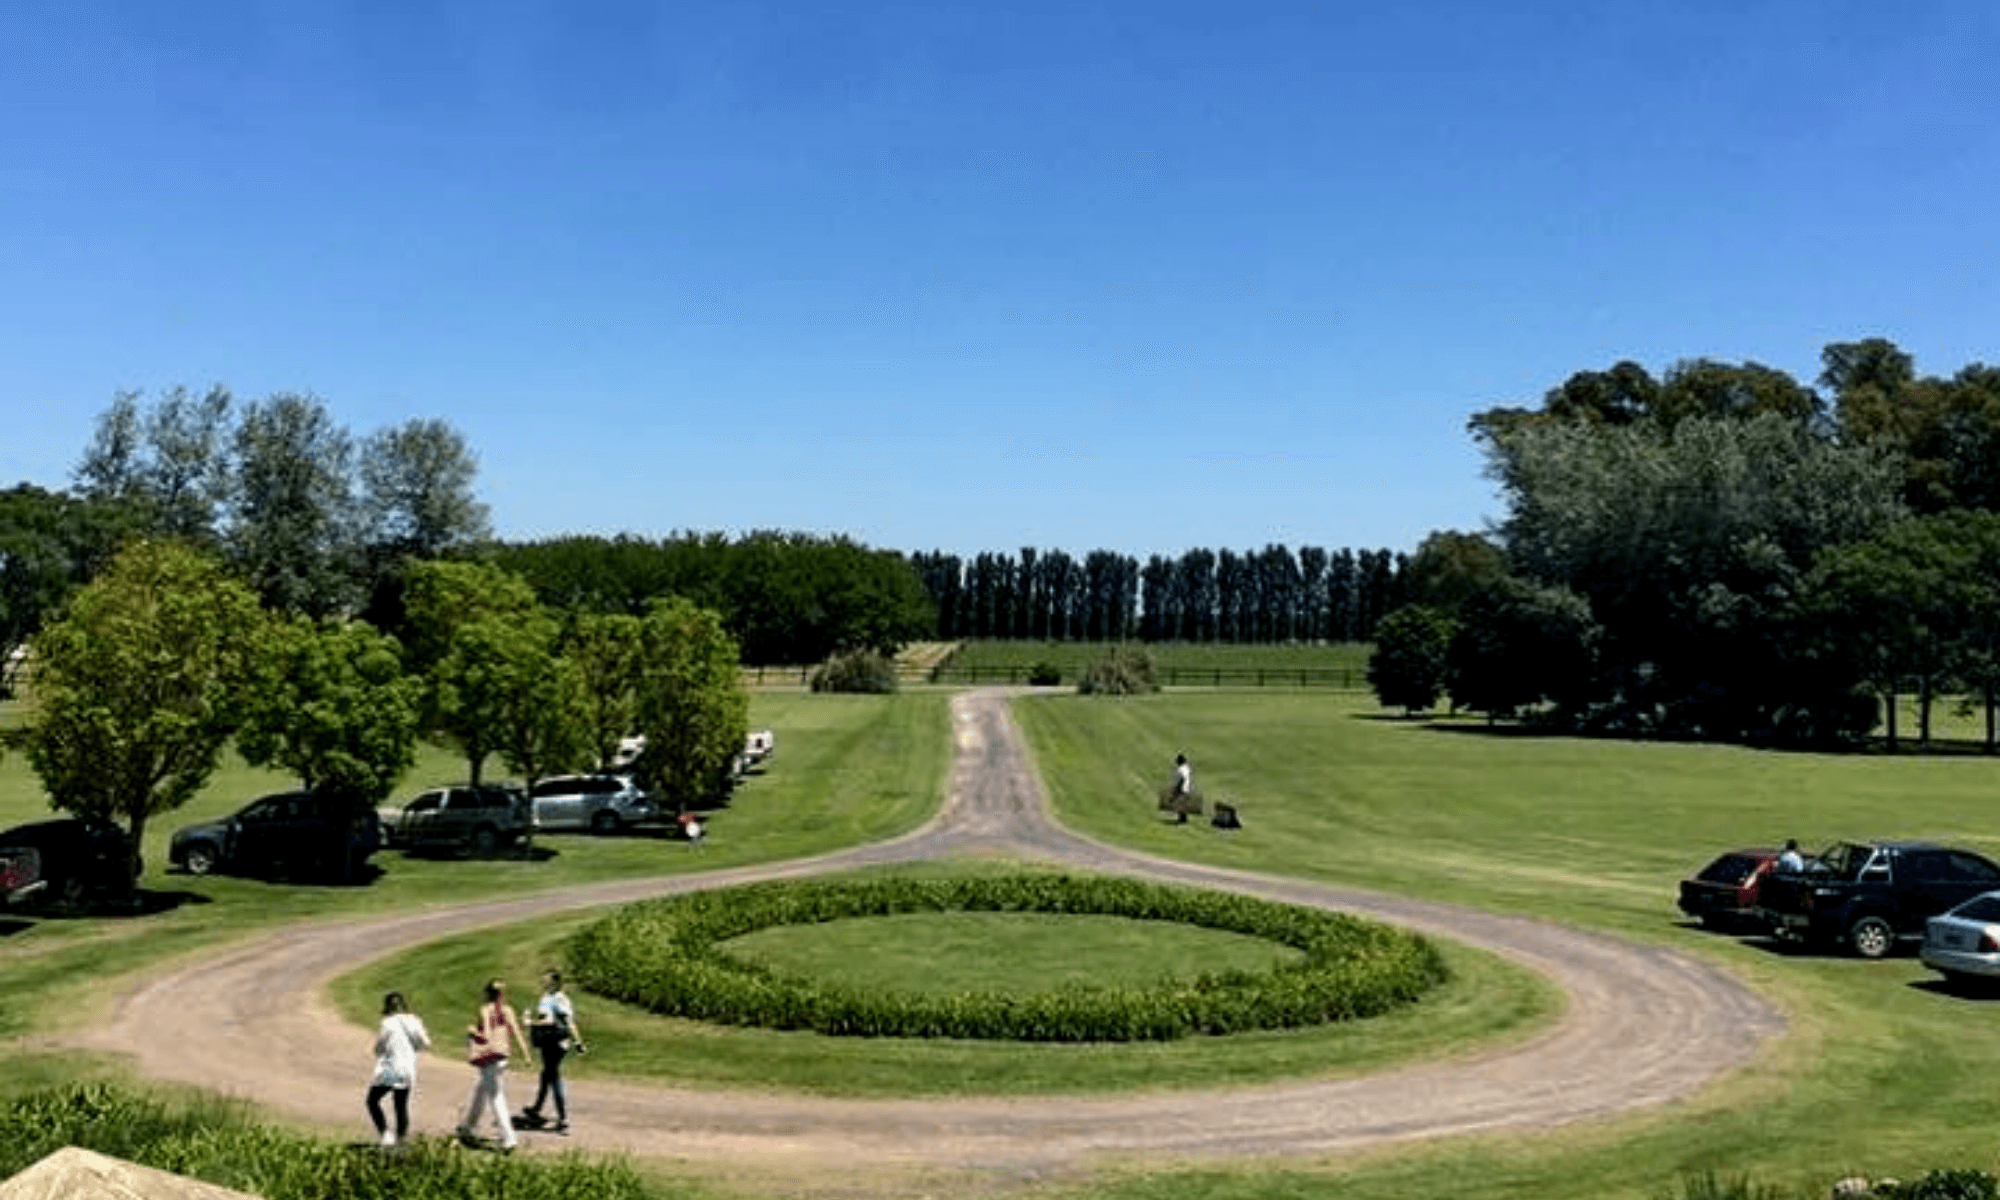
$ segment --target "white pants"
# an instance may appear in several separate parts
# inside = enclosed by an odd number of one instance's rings
[[[478,1069],[479,1073],[468,1107],[459,1127],[461,1132],[468,1135],[475,1134],[484,1111],[490,1107],[498,1128],[499,1140],[502,1147],[511,1148],[517,1143],[504,1090],[504,1080],[508,1061],[503,1058]]]

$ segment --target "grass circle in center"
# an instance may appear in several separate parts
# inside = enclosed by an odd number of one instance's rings
[[[1146,988],[1203,972],[1262,971],[1302,959],[1302,952],[1263,938],[1178,923],[1093,914],[1006,913],[953,911],[847,918],[819,924],[773,926],[718,944],[728,958],[774,971],[857,989],[945,994],[970,990],[1022,994],[1070,986]]]
[[[937,1037],[1069,1042],[1159,1040],[1318,1024],[1377,1015],[1414,1001],[1445,978],[1437,950],[1415,934],[1347,915],[1234,895],[1121,879],[1040,874],[970,879],[768,882],[627,905],[583,930],[569,947],[569,972],[584,988],[665,1014],[712,1022],[853,1036]],[[1296,959],[1262,970],[1200,971],[1142,987],[1078,983],[936,993],[852,986],[732,957],[721,944],[772,926],[815,926],[850,918],[951,912],[1110,916],[1145,922],[1166,922],[1260,938],[1297,951]]]

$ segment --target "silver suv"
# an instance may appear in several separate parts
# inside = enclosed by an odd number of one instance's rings
[[[604,835],[616,833],[629,826],[655,819],[660,814],[651,796],[629,779],[610,775],[569,775],[540,780],[531,790],[535,817],[541,830],[585,830]]]

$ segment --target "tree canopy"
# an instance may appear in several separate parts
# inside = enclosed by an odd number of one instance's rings
[[[253,593],[210,556],[174,542],[141,540],[124,550],[99,577],[79,591],[36,641],[36,699],[24,737],[28,757],[58,809],[129,823],[136,855],[148,818],[181,806],[205,784],[239,720],[241,700],[255,673],[262,614]]]

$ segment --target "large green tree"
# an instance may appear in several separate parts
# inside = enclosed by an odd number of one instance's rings
[[[492,534],[488,507],[478,499],[474,488],[479,463],[460,431],[441,418],[414,419],[371,435],[363,444],[358,458],[361,504],[370,545],[425,559],[488,540]]]
[[[279,394],[252,405],[243,414],[234,439],[234,466],[227,543],[232,560],[273,611],[321,616],[347,611],[358,602],[356,521],[352,493],[352,438],[311,395]]]
[[[177,543],[142,540],[123,551],[100,576],[76,594],[36,642],[36,700],[25,734],[26,753],[57,808],[128,823],[136,856],[150,818],[181,806],[205,785],[239,720],[241,699],[253,677],[263,614],[253,593],[218,561]]]
[[[98,420],[92,439],[73,472],[81,495],[89,500],[118,502],[135,509],[148,532],[205,547],[216,543],[222,506],[227,500],[231,470],[228,460],[234,401],[228,389],[218,384],[199,394],[177,385],[147,403],[138,391],[120,392]]]
[[[487,757],[507,744],[515,732],[507,726],[519,709],[520,697],[533,691],[537,676],[549,670],[557,629],[553,617],[537,602],[531,589],[517,576],[485,564],[453,562],[416,563],[408,575],[405,597],[411,666],[427,680],[422,723],[425,729],[448,740],[466,756],[470,782],[478,784]]]
[[[244,719],[236,744],[252,765],[280,767],[297,775],[305,788],[331,791],[371,806],[385,800],[414,761],[423,684],[405,673],[397,643],[362,622],[295,617],[270,624],[261,652],[257,684],[246,691]]]
[[[611,761],[623,740],[637,729],[638,700],[644,676],[644,624],[642,618],[620,613],[575,613],[562,639],[563,655],[581,672],[583,709],[591,760],[598,765]]]
[[[637,725],[646,742],[637,771],[642,782],[652,791],[685,808],[701,806],[719,797],[730,786],[730,764],[743,749],[748,730],[748,696],[741,681],[738,646],[716,613],[678,597],[658,601],[645,618],[643,634],[644,681],[639,694]]]
[[[1748,418],[1695,416],[1665,427],[1649,420],[1623,425],[1529,422],[1500,433],[1489,462],[1510,506],[1501,530],[1513,566],[1525,577],[1569,588],[1585,598],[1604,631],[1602,650],[1612,700],[1629,705],[1643,721],[1710,736],[1731,737],[1763,728],[1786,672],[1784,633],[1807,571],[1824,548],[1864,538],[1902,515],[1895,455],[1877,447],[1834,445],[1792,416],[1770,413]]]
[[[131,510],[119,504],[83,501],[26,483],[0,491],[0,699],[11,694],[26,663],[28,643],[65,598],[99,571],[134,528]]]
[[[1452,616],[1444,610],[1422,605],[1406,605],[1387,614],[1378,626],[1375,643],[1367,665],[1367,678],[1382,706],[1403,708],[1407,715],[1432,708],[1445,692],[1448,676],[1448,653],[1456,626]]]
[[[1585,600],[1567,589],[1507,577],[1468,597],[1458,613],[1447,653],[1449,688],[1455,706],[1493,716],[1510,716],[1548,701],[1572,713],[1592,695],[1596,680],[1596,656],[1601,633]]]

